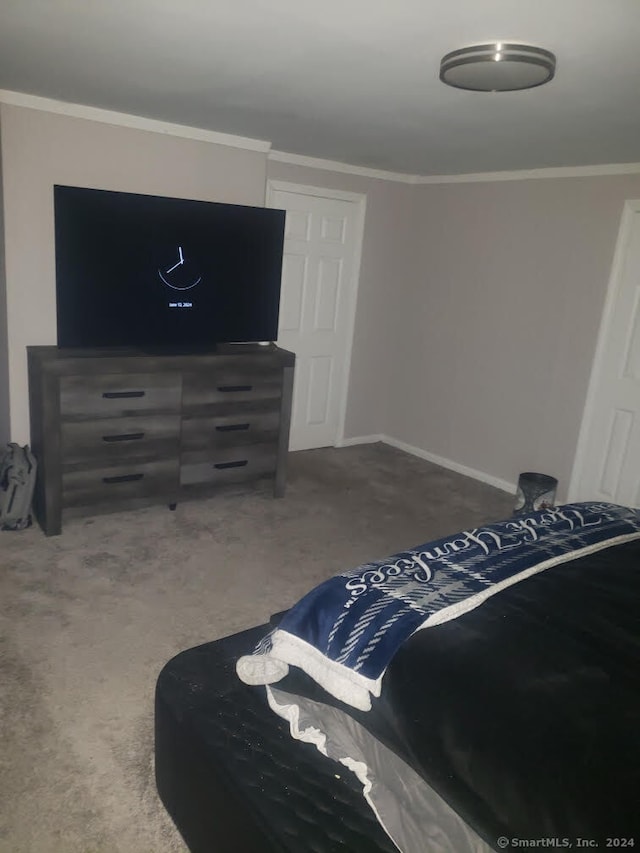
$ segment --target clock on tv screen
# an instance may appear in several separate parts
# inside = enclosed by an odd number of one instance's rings
[[[57,185],[54,189],[58,347],[147,347],[178,350],[212,349],[220,342],[273,341],[277,336],[285,213],[280,210]]]

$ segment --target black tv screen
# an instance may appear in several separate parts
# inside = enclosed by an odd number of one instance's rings
[[[277,335],[285,213],[281,210],[55,185],[54,190],[58,347],[142,347],[171,350],[215,349],[216,344],[226,342],[274,341]]]

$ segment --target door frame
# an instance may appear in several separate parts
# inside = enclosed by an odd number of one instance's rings
[[[338,405],[338,420],[335,447],[344,446],[345,440],[344,436],[349,385],[358,291],[359,289],[367,197],[365,193],[357,193],[316,186],[304,185],[272,179],[268,179],[266,184],[265,207],[274,207],[273,196],[275,192],[287,192],[332,200],[346,201],[354,204],[355,216],[354,259],[347,303],[345,363],[344,367],[345,378]]]
[[[605,353],[612,331],[611,326],[615,307],[622,284],[622,275],[626,249],[630,235],[634,215],[640,213],[640,199],[625,200],[620,221],[612,265],[598,335],[597,342],[581,424],[568,492],[568,502],[580,500],[580,488],[584,467],[588,462],[586,454],[588,434],[592,424],[597,402],[596,395],[601,378]]]

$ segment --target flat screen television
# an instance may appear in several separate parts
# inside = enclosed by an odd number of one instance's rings
[[[285,211],[271,209],[57,185],[54,189],[57,317],[58,346],[65,348],[144,348],[171,352],[214,350],[219,342],[269,342],[277,338]]]

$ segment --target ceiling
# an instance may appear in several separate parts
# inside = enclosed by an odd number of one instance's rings
[[[267,0],[0,0],[0,88],[205,129],[270,141],[274,150],[413,175],[438,175],[640,162],[640,0]],[[544,87],[519,92],[481,93],[453,89],[439,82],[439,61],[446,52],[472,44],[495,41],[530,43],[557,54],[556,78]]]

